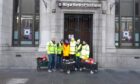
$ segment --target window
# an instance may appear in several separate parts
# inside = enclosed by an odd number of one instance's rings
[[[139,14],[139,3],[137,1],[135,4],[135,15],[138,16]]]
[[[116,12],[115,27],[115,45],[116,47],[129,48],[140,48],[140,27],[139,29],[140,25],[140,15],[139,11],[140,13],[139,7],[140,1],[138,0],[116,0],[116,10],[119,10],[119,14],[118,12]]]
[[[133,21],[132,17],[121,17],[121,22],[120,26],[121,24],[120,33],[120,38],[121,44],[119,45],[126,47],[133,46],[133,43],[132,45],[133,41],[133,36],[132,38],[133,34],[133,23],[132,19]]]
[[[117,17],[119,14],[119,2],[120,1],[116,0],[115,5],[116,3],[115,7],[115,11]]]
[[[13,14],[13,46],[38,46],[39,44],[39,1],[41,0],[14,0],[13,9],[14,7]]]
[[[118,46],[119,46],[119,30],[120,32],[119,28],[119,24],[118,17],[116,17],[115,20],[115,45]]]

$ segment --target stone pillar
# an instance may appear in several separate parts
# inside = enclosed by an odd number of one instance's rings
[[[51,7],[50,0],[43,0],[45,1],[41,0],[40,1],[40,38],[39,51],[45,51],[45,49],[47,42],[50,40],[51,34],[50,35],[51,28],[50,22],[51,23],[50,21],[51,17],[50,18],[51,12]]]
[[[101,35],[102,39],[102,53],[105,53],[106,49],[106,28],[107,30],[106,25],[106,21],[107,17],[106,19],[106,14],[104,14],[104,13],[107,8],[107,6],[105,5],[107,5],[106,1],[102,1],[102,7],[101,12],[101,16],[102,20],[101,18],[102,25],[102,29],[101,27],[102,34],[101,32],[102,36]]]
[[[2,47],[2,34],[1,36],[2,32],[2,7],[3,9],[2,5],[3,7],[2,3],[3,5],[3,0],[0,0],[0,51]],[[0,52],[1,54],[1,50]]]
[[[51,14],[50,17],[51,17],[50,21],[51,23],[50,24],[51,28],[50,32],[51,30],[51,38],[55,38],[55,40],[57,40],[56,29],[56,25],[57,27],[56,22],[56,10],[57,12],[56,7],[56,0],[51,0],[51,6],[50,10]]]
[[[12,41],[12,26],[13,12],[13,0],[0,0],[0,50],[5,50],[9,49],[10,45],[11,47]]]
[[[107,36],[106,40],[107,50],[109,50],[109,52],[115,52],[115,0],[108,0],[107,3],[107,17],[105,18],[107,18],[106,22],[107,26],[106,27],[107,35],[106,38]]]
[[[1,64],[2,60],[2,7],[3,9],[2,5],[3,7],[2,3],[3,5],[3,0],[0,0],[0,66],[2,66],[2,62]]]
[[[6,61],[4,53],[5,55],[5,51],[8,51],[12,43],[12,27],[13,29],[12,25],[13,13],[13,0],[0,0],[0,67],[2,67],[4,63],[7,64],[5,63]]]

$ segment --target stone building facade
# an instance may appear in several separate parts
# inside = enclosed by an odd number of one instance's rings
[[[41,55],[46,53],[45,48],[47,42],[53,37],[55,37],[57,42],[64,38],[67,33],[65,33],[65,23],[65,16],[77,15],[79,18],[81,14],[83,18],[85,14],[86,16],[91,15],[92,20],[88,20],[92,22],[90,25],[92,29],[90,30],[90,40],[89,42],[91,43],[90,47],[92,47],[92,52],[93,58],[95,58],[99,64],[100,69],[101,68],[113,68],[134,69],[139,69],[140,67],[140,63],[139,59],[140,55],[139,49],[127,48],[117,48],[115,45],[115,0],[40,0],[40,9],[39,14],[40,12],[39,27],[39,42],[38,46],[13,46],[13,6],[14,0],[0,0],[0,68],[3,69],[35,69],[36,67],[36,57],[41,56]],[[84,23],[83,21],[83,24],[86,24],[86,22]],[[82,24],[82,23],[79,22],[79,24]],[[86,34],[88,33],[84,33],[82,34]],[[79,20],[81,19],[76,19]],[[70,23],[73,24],[75,23]],[[84,37],[87,38],[89,37]]]

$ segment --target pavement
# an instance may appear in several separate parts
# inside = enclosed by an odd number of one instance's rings
[[[98,73],[92,74],[86,71],[81,72],[79,71],[77,72],[73,72],[70,74],[69,75],[63,72],[58,71],[50,73],[49,73],[45,70],[39,71],[39,72],[36,70],[0,70],[0,84],[140,84],[140,71],[126,71],[116,70],[106,69],[104,70],[99,70]]]

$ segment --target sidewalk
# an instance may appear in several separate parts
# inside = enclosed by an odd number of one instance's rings
[[[46,71],[37,72],[36,70],[0,70],[0,84],[140,84],[140,72],[132,71],[124,71],[108,70],[101,70],[97,73],[92,75],[87,72],[74,72],[69,75],[66,74],[62,72],[57,71],[52,73],[49,73]]]

